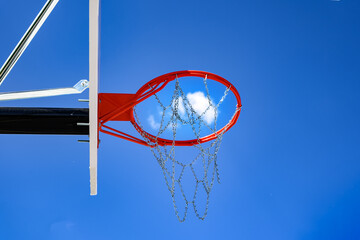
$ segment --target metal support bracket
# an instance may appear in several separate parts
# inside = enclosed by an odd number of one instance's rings
[[[0,85],[1,85],[13,67],[26,49],[41,27],[58,2],[60,0],[48,0],[28,29],[10,55],[0,70]]]
[[[89,87],[89,82],[86,80],[80,80],[79,82],[72,87],[68,88],[62,88],[50,89],[40,90],[28,91],[16,92],[0,93],[0,101],[16,100],[23,99],[27,99],[45,97],[57,96],[73,94],[79,94]]]

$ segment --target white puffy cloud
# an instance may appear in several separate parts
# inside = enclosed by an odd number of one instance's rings
[[[199,91],[198,92],[190,93],[187,94],[186,97],[194,110],[199,116],[203,114],[205,111],[205,113],[202,117],[203,120],[208,124],[210,124],[214,122],[215,118],[215,110],[213,106],[209,106],[209,101],[208,99],[203,92]],[[183,101],[183,100],[180,96],[179,101],[178,110],[181,117],[186,117],[186,110]],[[211,100],[211,104],[214,105],[214,104]]]
[[[203,121],[209,125],[213,123],[215,119],[216,114],[215,113],[215,108],[213,107],[215,104],[211,101],[212,106],[209,106],[209,101],[203,92],[199,91],[192,93],[188,93],[186,96],[193,109],[199,116],[202,115]],[[185,107],[183,99],[179,96],[178,103],[178,111],[180,115],[183,119],[187,119],[187,115],[186,110],[188,106]],[[148,123],[153,130],[159,130],[160,126],[160,123],[156,121],[154,115],[150,114],[147,120]],[[172,112],[167,112],[167,116],[165,116],[165,121],[170,119]],[[162,109],[158,108],[158,112],[159,116],[164,117]],[[170,124],[168,129],[171,130]],[[180,128],[180,125],[176,126]],[[174,107],[175,102],[173,102]]]
[[[160,127],[160,123],[156,122],[154,116],[152,115],[150,115],[147,120],[148,120],[148,122],[152,129],[153,128],[154,130],[158,130]]]

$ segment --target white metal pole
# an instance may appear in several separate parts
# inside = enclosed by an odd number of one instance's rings
[[[97,195],[97,168],[98,146],[98,92],[99,70],[99,54],[100,32],[100,0],[89,0],[89,112],[89,119],[90,127],[89,131],[90,137],[90,141],[89,145],[90,151],[90,195]]]
[[[60,96],[64,95],[75,94],[79,94],[83,92],[84,90],[88,88],[88,81],[86,80],[80,80],[79,82],[72,87],[66,88],[58,88],[52,89],[38,90],[28,91],[16,92],[12,92],[0,93],[0,101],[18,100],[21,99],[30,99],[44,97]]]

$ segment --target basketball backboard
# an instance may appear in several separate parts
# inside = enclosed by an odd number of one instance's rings
[[[99,61],[100,25],[100,0],[89,0],[89,83],[89,126],[90,124],[89,135],[90,161],[89,165],[90,173],[90,195],[97,195],[97,169],[98,147],[98,94],[99,72]]]

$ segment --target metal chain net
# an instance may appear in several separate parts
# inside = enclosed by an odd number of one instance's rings
[[[162,110],[162,115],[159,130],[155,138],[145,133],[141,135],[151,148],[150,148],[157,161],[162,169],[167,187],[171,195],[176,216],[180,222],[185,221],[188,211],[189,205],[192,205],[195,213],[199,219],[204,220],[207,215],[208,210],[210,193],[216,179],[220,183],[217,160],[217,154],[219,150],[225,129],[219,134],[215,134],[216,138],[207,144],[200,143],[201,131],[203,127],[207,128],[213,133],[217,133],[217,123],[218,108],[225,99],[228,94],[230,87],[226,89],[221,99],[216,105],[211,101],[206,76],[204,82],[209,106],[200,115],[193,107],[180,86],[178,78],[175,79],[175,87],[170,104],[164,105],[156,94],[154,95]],[[193,145],[197,153],[193,160],[186,163],[182,161],[176,160],[175,149],[175,141],[179,124],[191,126],[192,131],[196,138],[198,144]],[[186,194],[184,190],[182,181],[184,173],[189,168],[195,178],[195,187],[193,195]],[[172,132],[173,142],[171,146],[161,146],[157,143],[157,139],[169,128]],[[199,188],[203,188],[206,194],[205,210],[200,214],[197,199]],[[202,118],[210,109],[214,109],[214,123],[212,127]],[[176,194],[180,194],[185,204],[182,216],[180,216],[179,208],[176,199]],[[201,161],[203,172],[203,177],[195,172],[194,163]],[[134,107],[134,116],[141,129],[143,128],[140,122]],[[185,114],[179,114],[179,108],[180,103],[184,106]],[[168,121],[165,116],[168,109],[172,113]],[[239,109],[237,109],[234,114],[235,115]]]

